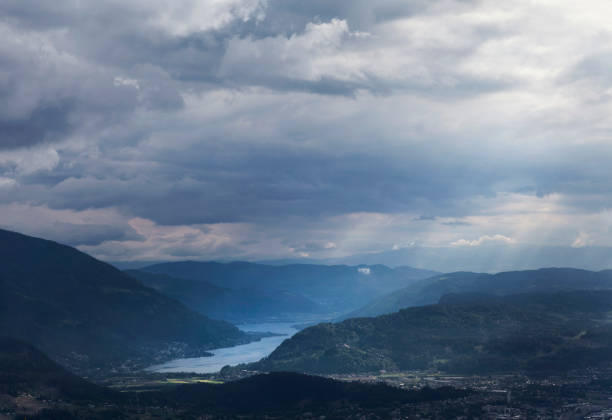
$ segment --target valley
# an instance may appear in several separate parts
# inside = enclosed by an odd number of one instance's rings
[[[375,298],[422,281],[438,273],[434,271],[405,267],[392,268],[381,265],[364,266],[299,264],[281,265],[276,266],[244,262],[219,263],[211,262],[183,261],[146,266],[136,270],[126,270],[127,274],[147,285],[182,302],[187,306],[205,315],[234,322],[256,322],[293,320],[299,318],[333,318],[354,310],[370,302]]]
[[[17,413],[36,419],[67,419],[78,418],[109,419],[119,417],[130,419],[152,419],[160,417],[179,420],[194,419],[203,414],[211,419],[247,418],[256,419],[264,415],[270,418],[312,419],[324,414],[333,418],[361,419],[398,419],[418,417],[436,419],[459,418],[499,419],[508,416],[520,418],[605,418],[612,413],[612,366],[595,370],[573,370],[561,375],[535,376],[516,374],[494,375],[447,375],[434,371],[411,371],[388,373],[330,375],[326,377],[339,383],[360,384],[363,388],[345,388],[334,395],[326,387],[321,394],[309,389],[308,378],[297,375],[286,377],[268,377],[272,382],[261,382],[261,375],[239,378],[229,378],[218,374],[204,375],[182,374],[137,374],[108,377],[99,384],[121,393],[100,400],[93,396],[74,400],[33,391],[2,399],[0,406],[0,418],[13,419]],[[235,400],[234,391],[222,385],[237,381],[241,384],[238,388],[244,405],[232,406],[225,399]],[[275,393],[270,396],[269,391],[278,387],[293,390],[293,397]],[[202,394],[208,394],[209,405],[202,406]],[[246,380],[255,381],[256,387],[247,386]],[[188,394],[200,400],[197,405]],[[392,388],[381,388],[381,383],[387,384]],[[177,391],[184,396],[176,400]],[[260,403],[253,403],[253,398],[259,399]],[[317,390],[323,384],[316,383]],[[336,400],[340,394],[343,401]]]
[[[298,321],[279,323],[247,324],[237,325],[242,331],[260,333],[260,334],[271,333],[271,337],[264,337],[259,340],[250,343],[229,347],[209,350],[210,356],[195,358],[174,359],[159,365],[150,366],[146,370],[150,372],[163,373],[177,373],[181,372],[202,373],[216,373],[226,366],[235,366],[241,364],[255,362],[269,355],[286,339],[290,338],[298,331],[294,326]]]
[[[422,415],[428,418],[518,416],[605,416],[612,408],[608,383],[612,383],[612,285],[610,273],[558,268],[494,274],[466,273],[432,274],[426,270],[392,269],[382,266],[271,266],[247,263],[172,263],[122,272],[69,247],[7,231],[0,231],[0,247],[6,257],[0,271],[2,296],[0,318],[7,338],[0,343],[0,414],[9,419],[25,415],[34,419],[110,418],[143,419],[193,419],[204,414],[212,418],[312,418],[323,414],[346,418],[400,418]],[[373,309],[391,312],[373,317],[351,318],[351,314]],[[210,319],[210,313],[226,317],[222,320]]]
[[[0,0],[0,420],[612,420],[612,1],[379,0]]]

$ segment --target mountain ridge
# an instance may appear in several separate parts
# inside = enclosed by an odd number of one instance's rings
[[[264,291],[256,289],[231,289],[215,285],[206,281],[173,277],[166,274],[153,273],[137,270],[124,270],[127,274],[137,279],[145,285],[153,288],[166,295],[183,302],[187,307],[212,318],[236,322],[259,321],[269,319],[294,319],[297,314],[318,314],[323,309],[319,305],[304,297],[281,291]]]
[[[453,373],[478,374],[527,370],[544,370],[565,371],[570,368],[589,367],[612,362],[612,290],[598,290],[494,296],[481,294],[448,296],[437,304],[407,308],[394,313],[373,318],[353,318],[337,323],[323,323],[303,330],[284,342],[266,358],[255,363],[236,368],[259,371],[289,370],[308,373],[360,373],[384,370],[388,371],[433,369]]]
[[[400,288],[418,280],[428,277],[435,272],[404,267],[394,269],[381,265],[367,266],[363,265],[353,266],[339,265],[331,266],[307,264],[296,264],[275,266],[245,262],[232,262],[228,263],[210,262],[185,261],[181,262],[158,264],[142,268],[141,271],[168,275],[173,277],[207,282],[219,287],[237,290],[260,290],[264,292],[285,292],[308,299],[323,307],[328,312],[343,312],[357,308],[369,302],[372,298]]]
[[[0,230],[0,254],[4,257],[0,267],[0,328],[4,335],[30,342],[64,364],[77,368],[104,366],[140,365],[187,354],[204,355],[206,349],[248,342],[250,337],[227,322],[209,319],[187,308],[181,303],[145,286],[111,266],[66,245],[5,230]]]
[[[438,275],[419,281],[374,300],[363,307],[344,315],[340,319],[374,316],[395,312],[403,308],[436,303],[444,295],[449,293],[484,292],[494,295],[499,295],[540,291],[576,290],[597,289],[612,289],[612,270],[593,271],[566,267],[548,267],[535,270],[517,270],[492,274],[463,271]]]

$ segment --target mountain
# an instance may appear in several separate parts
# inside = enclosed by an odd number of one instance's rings
[[[368,266],[335,266],[300,264],[276,266],[243,262],[224,263],[187,261],[182,262],[158,264],[142,268],[141,271],[159,274],[164,274],[177,278],[204,281],[215,286],[235,290],[256,290],[273,295],[283,292],[293,296],[299,296],[314,302],[328,313],[349,311],[364,305],[376,297],[408,285],[415,281],[438,274],[432,271],[401,267],[394,269],[382,265]],[[302,307],[296,307],[296,311],[301,312]]]
[[[0,230],[0,327],[3,335],[21,339],[32,343],[56,360],[74,367],[142,365],[188,354],[201,354],[207,349],[247,342],[249,337],[229,323],[209,319],[187,308],[179,302],[143,285],[128,275],[73,248],[50,241],[31,237],[4,230]]]
[[[201,383],[175,386],[161,384],[157,390],[141,392],[126,391],[120,392],[91,383],[67,371],[31,345],[24,342],[8,338],[0,338],[0,414],[12,413],[11,418],[30,418],[39,420],[104,419],[116,418],[127,419],[160,418],[184,419],[203,418],[305,418],[316,418],[361,418],[367,413],[376,414],[378,418],[390,418],[391,413],[421,403],[457,400],[476,393],[470,391],[445,387],[434,389],[426,388],[408,391],[382,384],[365,384],[357,382],[343,382],[325,378],[292,373],[261,374],[222,384]]]
[[[607,270],[596,272],[586,270],[567,268],[545,268],[536,270],[515,271],[492,274],[460,272],[438,275],[422,281],[416,282],[406,287],[374,300],[365,306],[342,317],[344,319],[355,317],[366,317],[395,312],[403,308],[436,303],[444,294],[455,293],[478,292],[494,295],[502,295],[532,292],[547,292],[569,290],[589,290],[612,289],[612,270]]]
[[[305,329],[283,343],[268,357],[256,363],[236,368],[260,371],[294,371],[312,373],[355,373],[388,370],[436,369],[453,373],[482,373],[550,370],[563,371],[574,368],[593,367],[612,361],[612,291],[574,291],[548,294],[536,293],[498,297],[479,294],[446,296],[439,304],[405,309],[395,313],[374,318],[354,318],[336,324],[326,323]]]
[[[168,393],[166,398],[183,406],[190,406],[197,412],[215,413],[238,418],[246,415],[258,418],[283,418],[318,418],[322,415],[326,418],[348,418],[349,414],[362,413],[357,418],[365,417],[364,413],[375,409],[379,416],[366,418],[390,418],[390,412],[405,404],[461,398],[474,392],[446,387],[435,389],[426,388],[416,391],[408,391],[382,384],[366,384],[358,382],[345,382],[321,377],[285,372],[277,372],[268,374],[261,374],[221,385],[199,384],[181,386]]]
[[[381,264],[391,267],[406,265],[421,267],[433,267],[440,272],[469,271],[491,273],[516,270],[535,269],[542,267],[569,266],[595,270],[612,267],[612,247],[606,246],[587,246],[581,247],[528,245],[512,243],[484,242],[478,246],[461,245],[432,247],[419,245],[373,253],[366,253],[337,258],[321,260],[310,260],[314,264],[345,264],[349,265],[362,264],[376,265]]]
[[[235,322],[244,321],[260,320],[272,318],[295,317],[296,314],[314,314],[322,311],[321,306],[302,296],[282,291],[267,291],[255,289],[231,289],[217,286],[206,281],[173,277],[166,274],[158,274],[137,270],[127,270],[124,272],[135,278],[145,285],[155,289],[164,294],[180,301],[193,310],[216,319],[222,319]]]
[[[95,385],[75,375],[59,365],[33,346],[22,341],[6,337],[0,337],[0,395],[17,395],[21,393],[27,393],[39,396],[77,400],[91,400],[116,399],[119,395],[111,390]]]

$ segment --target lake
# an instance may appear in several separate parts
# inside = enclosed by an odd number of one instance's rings
[[[147,368],[148,371],[164,373],[175,372],[212,373],[222,370],[220,369],[227,365],[233,366],[242,363],[248,363],[257,361],[267,356],[286,339],[295,334],[298,330],[292,327],[297,322],[285,323],[276,323],[245,324],[237,326],[242,330],[248,332],[269,332],[286,335],[263,338],[259,341],[252,342],[248,344],[226,348],[222,348],[210,350],[213,355],[212,357],[207,357],[176,359],[168,362]]]

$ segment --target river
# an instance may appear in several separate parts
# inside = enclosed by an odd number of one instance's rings
[[[263,338],[261,340],[242,345],[225,348],[214,349],[209,351],[214,355],[210,357],[188,358],[172,360],[163,364],[152,366],[147,369],[148,371],[164,373],[177,372],[211,373],[218,372],[223,367],[227,365],[233,366],[242,363],[248,363],[257,361],[268,355],[286,339],[294,335],[298,330],[292,327],[297,322],[286,323],[277,322],[273,323],[247,324],[237,325],[241,330],[249,332],[269,332],[285,335]]]

